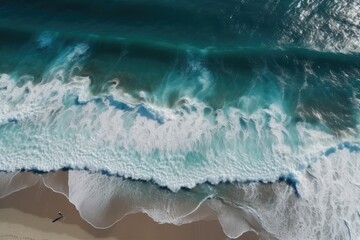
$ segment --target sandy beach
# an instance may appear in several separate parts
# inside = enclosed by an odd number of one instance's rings
[[[132,214],[127,216],[113,226],[107,229],[97,229],[93,227],[81,218],[74,205],[70,203],[66,197],[61,194],[56,193],[46,187],[41,183],[37,183],[36,185],[14,193],[4,198],[0,199],[0,240],[25,239],[32,240],[55,239],[76,239],[131,240],[137,240],[142,239],[147,240],[176,239],[204,239],[213,240],[228,239],[224,233],[218,221],[201,221],[179,226],[168,224],[159,224],[155,222],[145,214]],[[238,239],[245,240],[252,240],[256,239],[256,234],[250,233],[245,235]],[[61,211],[66,217],[52,224],[52,220],[58,217],[58,211]]]

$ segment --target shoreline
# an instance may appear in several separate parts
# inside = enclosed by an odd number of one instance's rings
[[[99,229],[95,228],[81,218],[74,205],[63,195],[48,188],[40,181],[33,186],[20,190],[0,199],[0,231],[4,239],[64,239],[65,234],[67,239],[91,239],[118,240],[122,239],[131,240],[147,239],[151,240],[172,239],[207,239],[211,240],[228,239],[217,220],[205,221],[199,221],[178,226],[171,224],[159,224],[154,221],[144,213],[137,213],[128,215],[110,227],[105,229]],[[257,236],[253,233],[247,233],[237,239],[244,240],[256,240]],[[50,222],[58,216],[59,210],[66,216],[61,220],[54,223]]]

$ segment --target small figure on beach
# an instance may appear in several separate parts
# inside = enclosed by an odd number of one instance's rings
[[[59,217],[55,218],[52,222],[53,223],[63,218],[64,216],[59,210],[58,215],[59,213]]]

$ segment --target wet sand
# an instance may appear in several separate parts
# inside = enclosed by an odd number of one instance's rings
[[[185,240],[198,239],[215,240],[228,239],[223,232],[218,221],[201,221],[179,226],[168,224],[159,224],[155,222],[145,214],[132,214],[127,216],[113,226],[107,229],[97,229],[93,227],[81,218],[74,205],[70,203],[66,197],[61,194],[56,193],[45,187],[41,182],[31,187],[22,190],[0,199],[0,239],[4,240],[21,239],[33,240],[54,239],[82,239],[125,240],[163,240],[161,239]],[[257,239],[255,234],[249,233],[238,239],[245,240],[253,240]],[[52,220],[59,216],[57,211],[61,211],[66,217],[52,224]]]

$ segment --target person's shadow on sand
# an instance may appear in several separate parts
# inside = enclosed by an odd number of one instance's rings
[[[52,222],[53,223],[63,218],[65,216],[59,211],[58,213],[60,216],[54,219]]]

